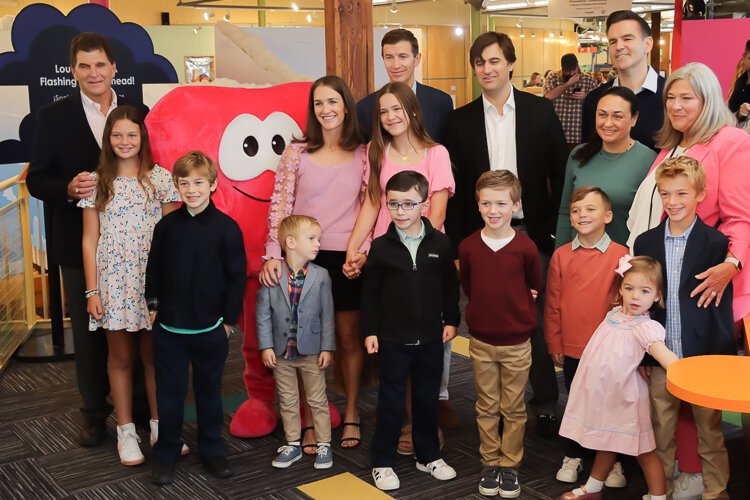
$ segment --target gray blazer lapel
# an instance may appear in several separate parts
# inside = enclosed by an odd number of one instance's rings
[[[281,276],[279,279],[279,286],[278,284],[279,291],[283,296],[288,307],[291,311],[291,304],[288,291],[288,275],[286,267],[287,267],[286,263],[282,260],[282,265]]]
[[[303,286],[300,298],[300,304],[307,293],[311,288],[316,280],[319,276],[319,272],[317,268],[313,265],[309,265],[308,270]]]

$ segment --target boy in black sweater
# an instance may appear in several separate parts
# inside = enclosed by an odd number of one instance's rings
[[[216,164],[203,153],[194,150],[176,161],[173,170],[173,178],[183,201],[182,207],[164,217],[155,226],[146,272],[145,296],[151,313],[154,360],[159,416],[159,438],[153,449],[154,465],[151,480],[157,484],[172,483],[176,461],[180,454],[184,403],[187,390],[190,364],[193,370],[193,383],[198,419],[198,450],[201,461],[210,474],[218,478],[231,477],[221,432],[223,424],[223,410],[221,396],[221,381],[228,350],[228,337],[236,328],[242,304],[246,275],[246,260],[242,235],[236,222],[216,208],[209,198],[217,187],[218,177]]]
[[[414,171],[403,171],[393,176],[386,185],[386,202],[392,221],[386,233],[373,241],[369,255],[363,292],[362,317],[366,351],[370,354],[378,353],[380,385],[376,429],[372,446],[373,478],[376,486],[383,491],[400,488],[400,483],[392,468],[404,414],[406,385],[410,378],[412,383],[413,439],[417,460],[416,467],[442,481],[456,477],[455,470],[440,459],[437,417],[438,397],[442,372],[443,344],[455,338],[460,319],[458,278],[453,261],[450,241],[444,234],[433,228],[427,218],[422,216],[429,208],[427,178]]]

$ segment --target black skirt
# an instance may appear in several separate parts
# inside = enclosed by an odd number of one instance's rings
[[[346,251],[340,251],[320,250],[314,262],[327,270],[331,278],[332,284],[332,292],[335,311],[359,311],[361,302],[362,286],[362,277],[354,279],[348,279],[343,273],[342,268],[346,259]]]

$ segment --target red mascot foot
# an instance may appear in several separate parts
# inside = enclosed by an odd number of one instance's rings
[[[272,402],[264,401],[254,398],[250,398],[241,404],[235,413],[231,421],[230,428],[230,434],[236,437],[245,438],[252,438],[261,437],[270,434],[276,429],[278,422],[278,416]]]
[[[337,429],[341,424],[341,415],[338,409],[333,403],[329,402],[329,409],[330,415],[331,429]]]

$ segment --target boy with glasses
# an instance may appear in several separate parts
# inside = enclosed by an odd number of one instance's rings
[[[372,242],[363,289],[362,324],[367,354],[378,354],[380,387],[377,414],[377,425],[372,445],[373,477],[376,486],[382,490],[393,490],[400,487],[399,479],[392,469],[405,408],[406,382],[412,379],[413,438],[418,470],[429,473],[438,480],[454,479],[456,472],[440,458],[437,415],[438,398],[443,365],[443,344],[455,338],[460,320],[458,280],[453,260],[450,241],[444,234],[433,228],[424,214],[429,208],[427,179],[416,171],[403,171],[391,177],[386,185],[386,202],[392,221],[386,233]]]

